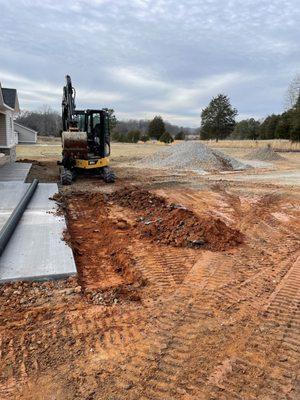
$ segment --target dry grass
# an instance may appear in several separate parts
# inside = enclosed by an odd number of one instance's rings
[[[248,151],[249,149],[265,147],[269,144],[276,150],[284,152],[291,152],[300,151],[300,143],[292,143],[287,140],[264,140],[260,141],[242,140],[223,140],[218,142],[212,141],[203,141],[202,143],[206,144],[214,148],[218,148],[233,156],[239,157],[243,155],[243,150]],[[60,138],[39,138],[37,144],[33,145],[17,145],[17,155],[18,159],[32,159],[55,160],[60,160],[62,151]],[[111,161],[133,161],[154,153],[167,145],[160,143],[156,143],[149,142],[145,143],[111,143]]]
[[[61,157],[62,150],[60,138],[47,140],[43,139],[38,141],[38,143],[34,145],[17,145],[17,158],[20,159],[55,160],[59,160]],[[154,153],[166,145],[162,143],[153,143],[150,142],[146,143],[111,143],[111,155],[110,159],[113,161],[121,161],[134,160]]]
[[[247,149],[267,147],[267,145],[271,145],[274,150],[281,151],[300,151],[300,143],[295,142],[293,143],[288,140],[280,139],[274,140],[261,140],[257,141],[249,140],[222,140],[217,143],[216,141],[202,141],[211,147],[218,148],[236,148]]]
[[[144,143],[111,143],[111,160],[122,161],[128,161],[128,160],[132,161],[137,160],[144,157],[152,154],[158,151],[166,146],[169,146],[162,143],[155,143],[148,142]]]
[[[34,145],[17,145],[16,149],[17,159],[30,159],[57,160],[61,157],[62,149],[61,145],[58,141],[58,143],[48,143],[40,144],[38,143]]]
[[[60,137],[46,136],[38,136],[37,141],[38,144],[49,144],[49,143],[53,144],[57,143],[59,144],[61,143],[61,139]]]
[[[275,139],[273,140],[261,140],[257,141],[249,140],[222,140],[218,142],[214,140],[202,141],[200,142],[208,145],[212,147],[229,148],[242,148],[247,149],[267,147],[267,145],[271,145],[272,148],[279,151],[300,151],[300,142],[292,142],[286,139]],[[145,149],[145,151],[148,155],[151,149],[156,149],[160,146],[164,146],[164,144],[159,142],[157,143],[148,142],[146,143],[140,143],[136,144],[126,143],[113,143],[112,146],[118,151],[120,147],[124,148],[133,149],[137,147],[139,149]],[[61,139],[56,137],[38,137],[38,144],[49,144],[53,145],[56,144],[60,147]],[[173,143],[178,143],[181,141],[176,141]]]

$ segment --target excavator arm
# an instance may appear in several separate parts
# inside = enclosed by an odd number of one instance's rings
[[[74,120],[75,108],[76,108],[75,101],[76,93],[75,89],[72,85],[71,78],[69,75],[66,75],[66,84],[63,88],[62,111],[62,115],[63,131],[67,131],[72,130],[69,128],[75,128],[75,130],[77,126],[77,122]]]

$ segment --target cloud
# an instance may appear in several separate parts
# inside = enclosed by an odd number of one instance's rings
[[[57,0],[38,2],[31,0],[0,0],[1,14],[5,16],[1,22],[0,53],[0,80],[4,86],[12,86],[18,88],[21,108],[36,108],[46,103],[59,110],[65,73],[70,73],[78,93],[78,107],[113,107],[120,118],[141,118],[160,114],[176,123],[197,126],[200,122],[200,112],[213,95],[223,92],[229,95],[234,106],[238,108],[240,115],[251,115],[259,117],[282,110],[285,92],[289,82],[300,69],[299,29],[300,5],[297,0],[232,0],[228,1],[210,0],[187,0],[180,2],[173,0],[67,0],[62,2]]]
[[[161,80],[151,71],[141,67],[139,68],[136,66],[126,66],[122,67],[115,67],[107,70],[107,74],[111,76],[113,80],[124,86],[136,88],[144,90],[151,89],[167,89],[170,85],[162,80]]]
[[[22,76],[8,73],[0,70],[0,78],[9,86],[18,88],[18,96],[26,102],[36,104],[36,103],[47,104],[51,106],[57,106],[57,102],[60,104],[62,96],[62,88],[57,85],[53,85],[44,81],[35,81]],[[121,94],[112,92],[96,91],[86,90],[82,89],[80,92],[80,102],[89,102],[96,103],[100,99],[105,102],[113,102],[121,99]]]

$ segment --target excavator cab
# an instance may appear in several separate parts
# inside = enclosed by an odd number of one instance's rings
[[[62,112],[63,126],[64,130],[62,133],[62,145],[63,149],[62,153],[61,170],[60,176],[62,185],[66,185],[70,184],[77,174],[84,172],[93,172],[103,178],[105,182],[110,183],[115,181],[115,175],[109,166],[110,144],[110,129],[109,122],[110,116],[106,109],[96,110],[97,109],[75,110],[75,98],[76,92],[71,83],[71,79],[67,74],[66,79],[66,85],[63,90]]]

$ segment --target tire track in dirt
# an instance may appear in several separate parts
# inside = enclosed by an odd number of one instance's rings
[[[261,294],[265,298],[269,291],[266,288],[266,283],[273,279],[281,280],[289,270],[292,258],[286,256],[286,247],[277,259],[281,264],[281,268],[276,270],[272,261],[274,255],[273,251],[265,252],[263,260],[258,267],[251,269],[252,273],[245,281],[238,285],[236,281],[228,282],[222,273],[222,268],[218,268],[214,270],[209,279],[203,280],[205,274],[202,271],[201,276],[202,289],[212,289],[210,294],[206,293],[205,300],[206,308],[203,307],[202,300],[198,307],[193,308],[194,314],[185,308],[185,320],[176,318],[178,310],[174,311],[175,318],[171,323],[170,318],[163,320],[163,327],[159,327],[159,332],[164,332],[164,327],[166,324],[165,340],[156,358],[159,358],[158,368],[153,368],[155,372],[151,375],[143,378],[148,382],[152,383],[150,388],[144,398],[155,399],[162,398],[167,399],[175,397],[177,384],[176,377],[181,369],[183,364],[187,362],[192,352],[192,345],[199,329],[201,317],[204,322],[207,317],[211,312],[209,309],[216,306],[214,299],[219,297],[221,301],[228,305],[226,309],[243,302],[247,302],[251,304],[254,298]],[[234,384],[229,389],[222,385],[221,389],[228,394],[228,399],[234,398],[245,399],[238,394],[240,389],[235,391]],[[235,363],[235,368],[241,372],[241,365],[247,365],[246,361],[237,359]],[[188,276],[187,292],[189,292],[190,285],[193,281],[191,270]],[[180,305],[185,305],[184,298],[177,299],[174,295],[173,304],[178,301]],[[209,377],[204,375],[199,380],[205,382]],[[274,379],[272,383],[274,387],[279,387]],[[257,372],[260,376],[262,373],[261,369],[257,368]],[[253,259],[254,267],[258,260]],[[180,290],[184,292],[184,283]],[[158,375],[157,372],[160,367],[162,369]],[[291,246],[290,250],[295,243],[291,241]],[[149,364],[148,358],[144,367]],[[251,388],[252,382],[249,382],[249,389]],[[253,251],[250,247],[248,254]],[[218,275],[223,278],[218,280]],[[188,323],[191,324],[188,331]],[[215,294],[214,289],[218,288]],[[226,294],[226,285],[228,289]],[[197,295],[194,292],[193,297]],[[163,358],[166,362],[160,360]],[[253,367],[254,365],[247,363]],[[227,268],[232,262],[228,264]]]
[[[181,285],[163,299],[163,310],[159,304],[162,299],[158,299],[156,304],[152,304],[152,319],[144,341],[139,342],[134,350],[135,354],[126,366],[125,373],[118,370],[118,380],[120,388],[134,385],[134,389],[130,390],[130,398],[156,398],[171,399],[176,388],[176,376],[182,365],[190,356],[192,343],[202,322],[210,315],[209,300],[204,305],[202,299],[195,303],[194,295],[191,295],[191,289],[198,285],[198,290],[203,290],[205,286],[210,284],[214,277],[215,268],[211,268],[210,272],[204,270],[198,260],[191,268]],[[208,252],[212,266],[218,255]],[[224,274],[223,280],[227,281],[228,275]],[[175,269],[178,261],[174,259]],[[221,284],[218,278],[215,284]],[[147,381],[146,388],[142,385]],[[142,392],[144,397],[139,397]],[[172,270],[172,262],[169,266]]]
[[[0,363],[1,361],[0,394],[2,394],[2,389],[9,381],[12,389],[37,373],[44,373],[60,364],[74,361],[78,357],[89,356],[91,352],[96,351],[100,354],[112,356],[114,350],[119,351],[129,343],[134,343],[144,337],[144,330],[147,324],[148,315],[143,310],[127,310],[123,313],[112,314],[108,317],[103,316],[99,317],[103,312],[103,307],[89,307],[80,311],[66,312],[44,324],[28,322],[30,330],[23,327],[1,331]]]
[[[216,289],[220,287],[220,281],[215,279],[214,269],[205,279],[203,271],[195,273],[197,269],[196,263],[189,273],[182,287],[175,292],[165,304],[166,314],[157,319],[157,323],[153,329],[152,338],[147,340],[148,347],[152,349],[152,353],[144,352],[135,356],[129,369],[131,373],[130,378],[126,375],[123,379],[120,376],[121,386],[125,386],[134,382],[135,389],[131,391],[131,398],[138,399],[138,393],[143,393],[143,398],[152,399],[171,399],[179,395],[177,377],[180,375],[183,365],[188,362],[194,350],[192,346],[197,344],[197,336],[201,330],[201,326],[206,323],[207,318],[212,315],[212,311],[215,306],[215,294],[211,289],[207,293],[207,289],[215,285]],[[196,273],[200,278],[198,282],[200,287],[197,292],[190,296],[191,283],[194,288]],[[208,378],[208,374],[198,374],[198,380],[205,382]],[[223,280],[224,284],[228,279],[226,273]],[[141,382],[147,382],[146,386],[141,385]],[[190,278],[194,273],[194,279]],[[257,274],[261,274],[260,270]]]
[[[150,336],[142,348],[135,352],[136,354],[131,361],[126,367],[126,375],[119,374],[118,381],[124,386],[130,382],[134,382],[134,388],[130,394],[132,398],[140,398],[139,395],[143,392],[143,398],[168,399],[172,398],[174,390],[176,394],[176,376],[182,365],[189,357],[192,341],[198,331],[195,322],[205,318],[205,314],[202,309],[189,309],[183,304],[187,299],[181,297],[173,300],[176,304],[172,307],[171,303],[168,311],[168,315],[163,315],[157,322],[156,329],[147,333]],[[177,301],[183,306],[179,308]]]
[[[22,321],[1,332],[0,361],[7,366],[0,390],[0,397],[16,399],[16,387],[41,373],[50,373],[58,367],[67,371],[82,362],[88,370],[101,366],[108,374],[107,383],[102,382],[101,391],[95,388],[94,398],[171,400],[184,398],[197,399],[248,399],[297,399],[291,389],[295,387],[296,375],[292,372],[299,364],[299,339],[297,331],[299,327],[299,263],[291,252],[296,251],[297,243],[296,233],[286,237],[286,227],[274,222],[266,210],[259,214],[261,205],[251,215],[244,218],[239,209],[239,221],[247,232],[247,243],[239,248],[220,253],[147,244],[137,240],[130,244],[130,252],[136,259],[135,267],[150,282],[145,288],[141,304],[122,303],[110,308],[92,305],[76,306],[51,316],[44,322],[37,319],[33,325],[29,320],[26,329]],[[77,394],[84,382],[79,369],[74,375],[72,383]],[[55,343],[47,349],[36,345],[38,340],[47,343]],[[258,223],[254,223],[255,215],[262,216]],[[226,350],[228,346],[235,349],[233,354]],[[260,313],[266,303],[265,312]]]
[[[241,348],[245,351],[238,354],[235,358],[227,360],[230,364],[219,383],[211,392],[219,399],[229,400],[233,398],[240,399],[297,399],[300,392],[292,392],[297,390],[296,377],[291,371],[298,371],[300,366],[299,339],[299,292],[300,267],[299,262],[299,232],[297,226],[290,230],[269,215],[269,210],[264,210],[263,215],[259,212],[261,219],[259,223],[251,222],[252,216],[247,216],[248,233],[258,251],[262,254],[267,268],[260,273],[244,282],[236,288],[230,288],[219,294],[220,300],[228,305],[228,311],[237,304],[246,304],[250,301],[251,308],[255,304],[260,315],[264,303],[268,303],[264,316],[247,344]],[[269,300],[256,302],[259,297],[264,298],[267,291],[271,293]],[[287,358],[288,345],[294,354]],[[256,214],[258,210],[252,210],[252,215]],[[235,296],[230,295],[232,291],[236,292]]]
[[[236,359],[230,361],[230,367],[219,382],[218,387],[222,392],[220,399],[231,399],[232,392],[239,399],[282,399],[294,400],[299,398],[300,392],[297,386],[298,373],[300,364],[300,312],[299,308],[300,302],[300,255],[298,254],[295,261],[274,292],[270,297],[262,316],[261,323],[254,333],[247,346]]]
[[[140,242],[136,242],[130,247],[131,251],[134,255],[137,262],[136,266],[147,280],[150,286],[151,296],[165,295],[174,291],[182,282],[193,266],[197,258],[197,252],[191,249],[171,248],[162,246],[158,247],[154,245],[147,245]]]

